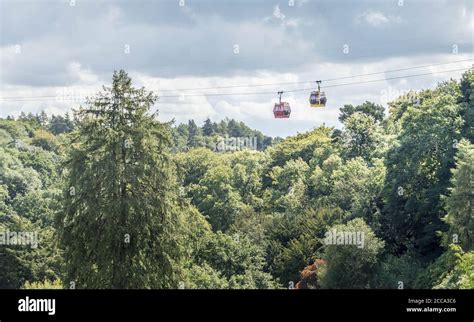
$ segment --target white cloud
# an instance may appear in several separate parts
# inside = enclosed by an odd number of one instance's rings
[[[377,11],[369,10],[361,14],[356,17],[356,22],[360,23],[364,22],[374,27],[379,27],[383,25],[390,23],[390,19],[381,12]]]
[[[273,16],[278,19],[282,21],[285,20],[286,16],[282,13],[280,8],[279,5],[276,5],[274,8],[273,12]]]
[[[67,69],[68,73],[70,74],[73,79],[76,79],[78,84],[93,84],[98,82],[99,81],[99,77],[90,70],[88,69],[83,69],[81,68],[81,64],[77,62],[72,62],[68,64]]]
[[[262,22],[267,22],[273,20],[271,19],[277,20],[279,21],[281,26],[284,27],[296,28],[303,25],[304,26],[311,26],[313,25],[313,21],[306,19],[302,19],[298,17],[287,17],[281,10],[279,5],[276,5],[273,9],[273,16],[271,17],[265,17]],[[300,7],[306,2],[302,1],[304,2],[298,2],[298,7]]]
[[[425,65],[431,62],[443,62],[454,60],[452,55],[423,56],[390,58],[371,63],[320,63],[308,65],[306,71],[299,73],[281,73],[273,71],[258,72],[227,77],[207,77],[193,76],[170,78],[153,77],[145,73],[134,72],[130,73],[135,86],[142,86],[157,93],[160,98],[155,107],[159,109],[159,116],[164,121],[175,120],[179,123],[194,119],[199,125],[208,117],[216,121],[227,118],[233,118],[273,136],[285,136],[308,130],[324,123],[330,126],[339,126],[338,121],[339,108],[346,104],[360,104],[367,100],[383,105],[410,90],[418,90],[434,87],[436,83],[451,78],[459,78],[462,72],[439,73],[426,76],[336,87],[330,85],[346,83],[355,83],[367,80],[381,79],[398,76],[470,67],[470,62],[435,66],[430,68],[385,74],[358,77],[339,81],[323,82],[322,87],[328,98],[327,108],[321,109],[313,109],[309,107],[308,97],[315,84],[308,84],[203,90],[180,92],[186,95],[209,93],[247,93],[270,92],[270,95],[190,96],[185,96],[184,101],[177,97],[167,98],[166,95],[180,95],[179,91],[175,92],[163,91],[187,88],[279,83],[307,81],[315,78],[326,79],[371,73],[413,66]],[[22,111],[37,113],[43,109],[50,113],[58,114],[78,107],[83,97],[89,96],[99,90],[103,81],[98,79],[89,71],[85,70],[77,63],[71,63],[69,69],[76,74],[75,78],[86,80],[70,87],[52,87],[4,86],[3,97],[22,96],[34,97],[52,95],[56,98],[51,101],[9,101],[1,103],[0,116],[17,115]],[[277,90],[287,91],[283,96],[283,100],[290,102],[292,113],[289,120],[275,120],[272,113],[273,105],[278,99]],[[456,60],[471,58],[471,56],[458,54]],[[300,92],[291,92],[292,89],[307,89]],[[109,86],[110,78],[105,85]],[[61,97],[67,98],[61,102]]]
[[[291,82],[334,78],[467,58],[473,29],[472,8],[468,5],[432,6],[428,8],[416,3],[408,10],[387,4],[356,4],[344,2],[340,11],[341,4],[328,5],[296,0],[292,9],[282,2],[278,5],[257,2],[247,6],[207,5],[190,4],[184,7],[160,1],[144,2],[142,6],[125,3],[89,2],[82,7],[39,5],[35,7],[11,4],[11,8],[3,14],[0,53],[2,60],[0,68],[2,97],[18,96],[33,97],[47,95],[55,97],[52,101],[0,101],[0,116],[45,110],[56,113],[78,107],[82,97],[95,93],[102,84],[110,85],[112,71],[122,68],[129,72],[135,84],[157,92],[162,97],[156,105],[160,110],[160,117],[166,121],[174,118],[181,123],[193,118],[200,124],[207,116],[216,121],[228,117],[243,121],[267,134],[283,136],[307,130],[322,123],[337,125],[338,108],[346,104],[359,104],[367,100],[386,104],[382,91],[391,97],[398,91],[432,87],[437,81],[458,77],[462,72],[340,87],[324,87],[335,84],[382,78],[384,74],[322,83],[328,97],[327,109],[317,110],[309,108],[308,97],[315,84],[306,84],[197,91],[193,93],[229,93],[271,91],[270,95],[187,97],[183,100],[163,97],[174,92],[159,92],[166,89]],[[290,120],[274,120],[272,112],[277,90],[306,89],[283,97],[291,103],[293,112]],[[340,59],[341,45],[351,40],[351,53]],[[353,21],[361,27],[372,26],[361,34],[361,28],[348,28],[340,21]],[[417,70],[384,75],[385,77],[415,74]],[[459,44],[459,55],[451,55],[452,44]],[[369,60],[359,60],[357,52],[371,55]],[[21,43],[22,54],[14,54],[15,43]],[[131,54],[124,55],[124,44],[131,44]],[[239,56],[233,52],[234,43],[240,46]],[[437,66],[435,70],[457,68],[452,66]],[[36,15],[41,7],[47,17]],[[418,27],[416,37],[411,36],[414,26]],[[73,102],[55,98],[78,98]],[[371,5],[373,10],[359,9]],[[433,15],[445,20],[432,20]],[[444,21],[459,21],[455,25]],[[385,46],[388,38],[395,39]],[[396,52],[391,51],[395,46],[399,46]],[[406,56],[399,57],[405,50]],[[27,26],[36,25],[33,30]]]

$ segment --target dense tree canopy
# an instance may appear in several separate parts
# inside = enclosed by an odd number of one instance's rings
[[[17,118],[0,119],[0,252],[0,287],[6,288],[310,288],[473,288],[474,242],[473,186],[474,170],[474,71],[465,72],[460,81],[450,80],[433,88],[402,96],[389,103],[387,118],[385,107],[369,102],[356,106],[348,104],[340,108],[341,129],[322,126],[284,139],[268,137],[230,118],[215,123],[209,119],[200,124],[192,120],[185,124],[162,123],[148,111],[157,98],[143,88],[135,88],[127,74],[121,71],[114,74],[111,87],[106,87],[72,115],[22,114]],[[5,232],[34,232],[39,236],[38,244],[5,243]],[[237,140],[254,139],[255,145],[236,145]]]

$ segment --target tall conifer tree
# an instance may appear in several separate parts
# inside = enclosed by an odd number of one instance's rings
[[[130,78],[124,71],[114,72],[112,88],[106,87],[94,98],[88,100],[87,106],[77,112],[79,123],[72,142],[70,158],[66,164],[67,186],[64,202],[64,208],[57,221],[65,256],[67,271],[66,288],[74,281],[76,288],[163,288],[176,287],[180,255],[178,227],[179,208],[175,172],[168,154],[171,137],[168,125],[159,122],[149,112],[157,97],[143,88],[135,89]]]

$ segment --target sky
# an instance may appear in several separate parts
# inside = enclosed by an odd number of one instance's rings
[[[474,63],[474,1],[430,0],[358,0],[133,0],[123,1],[105,0],[0,0],[0,117],[44,110],[49,114],[62,114],[79,107],[86,96],[92,96],[104,85],[110,86],[113,70],[125,69],[132,78],[134,84],[152,90],[160,97],[154,107],[163,121],[175,120],[178,124],[193,119],[200,125],[208,116],[213,122],[232,117],[268,135],[284,137],[309,130],[322,124],[339,127],[338,118],[339,108],[346,104],[356,105],[368,100],[384,105],[409,91],[436,87],[437,82],[457,78]],[[325,109],[310,109],[308,98],[316,80],[321,80],[328,99]],[[279,90],[284,92],[282,99],[290,103],[292,111],[290,119],[274,119],[272,111]],[[255,85],[251,87],[187,90],[181,89],[236,86],[234,85]],[[426,65],[432,66],[395,72],[385,72]],[[276,83],[293,83],[284,85],[254,86]],[[402,77],[414,74],[427,74],[419,77]],[[230,94],[234,95],[206,96],[202,94]],[[354,76],[378,72],[374,75]],[[341,80],[331,79],[351,76]]]

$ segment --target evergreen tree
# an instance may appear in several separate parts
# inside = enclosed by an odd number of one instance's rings
[[[68,114],[67,113],[65,117],[64,117],[60,115],[56,116],[52,115],[50,123],[48,127],[50,131],[56,135],[63,133],[66,133],[72,131],[73,127],[73,126]]]
[[[474,162],[474,145],[470,143],[466,140],[462,140],[458,146],[458,151],[456,155],[456,168],[452,169],[453,176],[451,180],[452,184],[452,188],[450,188],[450,195],[446,199],[446,206],[448,214],[445,218],[450,227],[448,234],[448,243],[459,243],[464,251],[469,251],[474,249]]]
[[[65,118],[64,118],[66,126],[68,130],[68,131],[72,131],[74,128],[74,124],[73,120],[71,120],[69,113],[66,113]]]
[[[26,117],[26,120],[31,123],[37,123],[38,121],[36,117],[33,113],[29,112]]]
[[[75,282],[78,288],[168,288],[177,286],[176,268],[179,264],[180,254],[177,229],[178,215],[177,188],[174,170],[169,160],[168,151],[171,140],[169,126],[161,123],[147,113],[157,98],[152,93],[132,87],[131,79],[124,71],[114,72],[112,88],[107,87],[78,112],[79,125],[72,142],[71,157],[67,164],[67,186],[63,211],[58,215],[57,222],[65,257],[67,272],[65,285]]]
[[[48,123],[48,116],[44,110],[43,109],[39,115],[37,115],[37,117],[38,123],[42,126],[46,126]]]
[[[188,147],[192,148],[199,147],[200,145],[201,140],[200,131],[199,127],[195,124],[194,120],[190,120],[188,123],[188,142],[187,140]]]
[[[214,129],[213,124],[209,118],[207,118],[204,123],[203,127],[202,128],[203,135],[207,136],[211,136],[214,132]]]
[[[472,142],[474,141],[474,84],[474,69],[471,70],[463,74],[460,84],[460,88],[462,95],[462,99],[460,104],[461,110],[460,112],[464,120],[464,124],[461,135]]]

